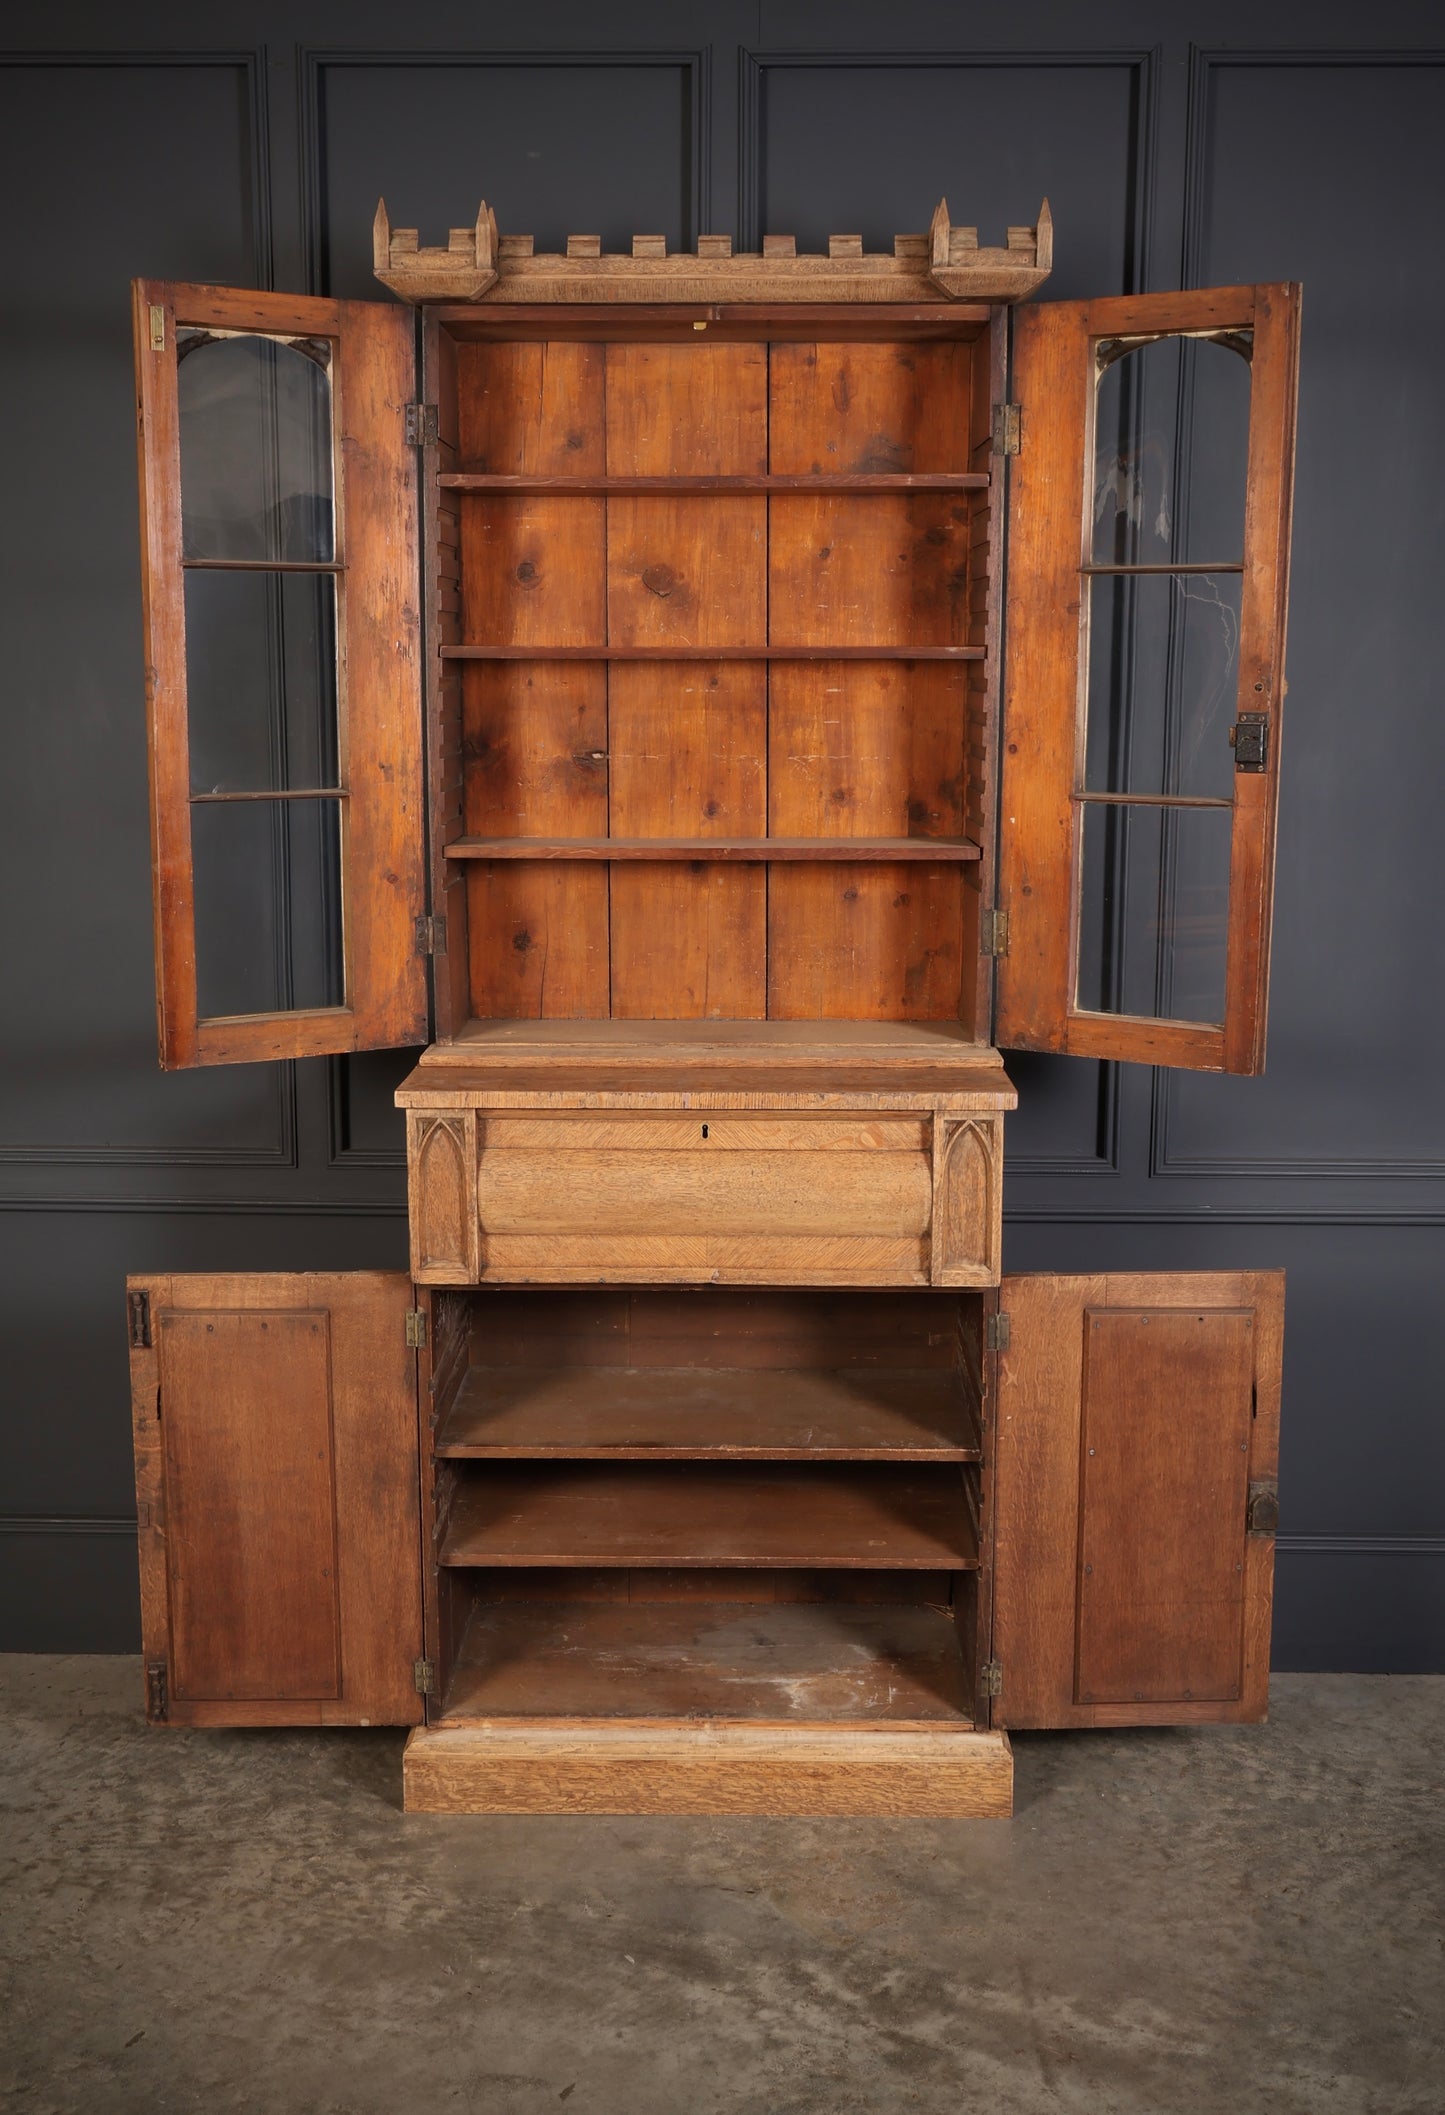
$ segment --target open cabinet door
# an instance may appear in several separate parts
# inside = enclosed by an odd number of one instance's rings
[[[414,316],[401,307],[138,281],[134,287],[158,1014],[161,1061],[166,1068],[398,1046],[426,1039],[426,983],[415,935],[425,908],[416,459],[406,431],[414,377]]]
[[[1297,286],[1262,285],[1026,307],[1015,313],[1013,392],[1020,406],[1020,453],[1011,468],[999,902],[1007,917],[1006,951],[999,965],[997,1039],[1002,1045],[1249,1074],[1263,1069],[1279,759],[1300,298]]]
[[[400,1273],[156,1276],[127,1281],[148,1719],[182,1725],[412,1725],[423,1717],[415,1670],[422,1651],[416,1351],[408,1346],[411,1281]]]
[[[1008,1342],[998,1353],[993,1653],[1001,1671],[993,1723],[1015,1728],[1258,1720],[1266,1714],[1272,1596],[1283,1297],[1283,1272],[1004,1277],[999,1296]]]

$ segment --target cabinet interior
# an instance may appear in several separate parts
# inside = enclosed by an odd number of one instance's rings
[[[459,1724],[506,1716],[979,1722],[975,1680],[989,1532],[980,1477],[982,1294],[965,1292],[477,1291],[433,1294],[428,1475],[434,1531],[427,1569],[430,1632],[436,1642],[436,1720]]]
[[[561,313],[542,322],[473,314],[429,323],[427,392],[439,405],[438,475],[427,551],[436,628],[433,817],[436,884],[450,929],[442,1039],[485,1021],[948,1022],[968,1040],[988,1033],[978,920],[987,874],[993,721],[991,410],[995,335],[977,310],[917,324],[831,325],[802,311],[710,325]]]

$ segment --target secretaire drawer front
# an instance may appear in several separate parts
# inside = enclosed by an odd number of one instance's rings
[[[494,1110],[483,1107],[412,1109],[408,1114],[412,1267],[417,1283],[675,1283],[988,1285],[998,1283],[1003,1120],[995,1114],[666,1110]]]
[[[483,1278],[658,1280],[711,1278],[752,1282],[926,1282],[932,1202],[931,1125],[925,1116],[710,1115],[706,1110],[673,1114],[481,1115],[478,1121],[479,1264]]]

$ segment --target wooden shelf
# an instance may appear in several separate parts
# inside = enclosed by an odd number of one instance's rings
[[[462,837],[445,846],[447,859],[509,860],[768,862],[966,862],[980,859],[980,847],[971,840],[959,838],[738,838],[696,839]]]
[[[766,493],[790,494],[895,494],[987,490],[992,482],[988,472],[945,473],[697,475],[620,476],[529,476],[462,471],[440,474],[436,482],[443,489],[488,493],[497,496],[657,496]]]
[[[571,1366],[552,1369],[474,1366],[466,1373],[434,1446],[436,1455],[455,1459],[554,1458],[613,1460],[820,1460],[977,1461],[979,1448],[958,1377],[946,1370],[910,1371]]]
[[[482,1602],[470,1621],[445,1699],[443,1721],[449,1724],[500,1718],[698,1718],[863,1722],[973,1721],[972,1683],[951,1613],[921,1604],[665,1602]]]
[[[985,647],[969,645],[889,645],[711,646],[671,644],[664,646],[568,646],[445,644],[439,649],[443,660],[520,661],[754,662],[925,661],[974,662],[986,659]]]
[[[594,1463],[537,1466],[508,1463],[471,1474],[458,1493],[447,1523],[440,1561],[449,1566],[763,1567],[938,1570],[977,1567],[977,1536],[961,1470],[955,1468],[653,1464],[612,1467]]]

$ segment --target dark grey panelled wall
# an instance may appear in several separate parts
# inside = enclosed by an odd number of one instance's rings
[[[1306,283],[1295,573],[1269,1074],[1257,1083],[1020,1057],[1008,1193],[1008,1268],[1285,1266],[1290,1274],[1276,1664],[1398,1671],[1445,1667],[1445,982],[1440,962],[1445,734],[1438,655],[1444,537],[1445,61],[1435,10],[1398,0],[1283,6],[1264,0],[1011,0],[1010,6],[903,0],[615,0],[612,6],[441,0],[400,12],[375,0],[11,3],[0,53],[0,158],[5,163],[3,676],[0,1265],[0,1647],[130,1650],[138,1639],[121,1282],[126,1269],[399,1266],[406,1256],[401,1125],[389,1097],[409,1055],[162,1076],[155,1065],[127,281],[132,272],[368,296],[374,201],[434,241],[487,195],[505,229],[667,234],[793,232],[811,245],[844,228],[878,243],[925,223],[939,195],[995,239],[1050,195],[1057,229],[1056,296],[1291,276]]]

